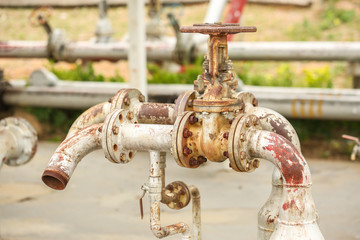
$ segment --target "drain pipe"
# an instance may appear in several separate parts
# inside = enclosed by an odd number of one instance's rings
[[[162,227],[160,220],[160,206],[162,195],[162,187],[160,161],[160,152],[156,151],[150,151],[150,174],[148,188],[149,195],[150,201],[150,227],[154,235],[158,238],[162,238],[173,235],[178,234],[182,234],[182,240],[190,240],[191,238],[189,226],[182,222],[167,226]]]
[[[260,158],[265,159],[273,163],[282,173],[284,186],[283,189],[283,196],[276,228],[271,237],[272,240],[284,239],[288,239],[288,236],[292,236],[292,239],[324,239],[316,222],[316,214],[315,205],[311,193],[311,178],[309,166],[300,152],[293,144],[283,137],[275,133],[261,130],[250,130],[248,134],[248,139],[246,142],[250,156],[254,158]]]
[[[9,117],[0,121],[0,168],[5,164],[11,166],[17,166],[22,165],[26,163],[31,160],[35,153],[37,148],[37,134],[33,127],[25,120],[20,118],[14,117]]]

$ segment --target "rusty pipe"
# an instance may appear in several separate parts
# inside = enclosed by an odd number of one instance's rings
[[[193,224],[192,235],[194,240],[201,240],[201,210],[200,212],[201,207],[200,202],[200,193],[197,187],[193,185],[190,185],[189,188],[191,194],[192,204],[192,218]]]
[[[283,178],[283,194],[282,201],[276,228],[271,237],[272,240],[287,239],[289,235],[296,239],[324,239],[316,222],[316,214],[315,205],[311,193],[311,176],[309,166],[299,150],[290,142],[285,138],[275,133],[261,130],[253,130],[249,132],[249,138],[247,142],[248,150],[252,157],[265,159],[271,162],[281,171]]]
[[[257,240],[268,240],[271,236],[275,229],[276,225],[276,220],[279,214],[279,210],[281,203],[283,187],[282,181],[283,180],[280,172],[275,166],[272,177],[272,190],[270,195],[268,199],[260,210],[258,214],[258,229]],[[253,114],[258,117],[263,130],[264,130],[276,133],[284,137],[291,142],[300,152],[301,150],[300,142],[297,134],[295,130],[288,120],[280,114],[270,109],[259,107],[250,107],[247,111],[248,114]]]
[[[161,226],[160,217],[160,206],[162,194],[162,179],[161,175],[162,173],[161,169],[160,164],[162,158],[160,156],[160,152],[156,151],[150,151],[150,172],[148,188],[150,201],[150,227],[154,235],[158,238],[162,238],[173,235],[178,234],[182,234],[182,240],[190,240],[191,238],[189,227],[184,223],[181,222],[167,226]]]
[[[246,113],[251,114],[253,114],[258,117],[258,118],[263,129],[272,132],[276,133],[284,137],[295,145],[298,150],[301,151],[300,141],[297,134],[295,130],[288,120],[283,116],[277,112],[273,110],[267,108],[261,107],[253,107],[249,109]]]
[[[102,123],[110,112],[116,109],[127,108],[131,111],[139,123],[154,124],[173,124],[175,120],[174,111],[174,104],[151,103],[147,102],[144,103],[137,100],[134,104],[130,104],[131,100],[130,99],[122,98],[118,101],[122,90],[126,91],[126,89],[122,89],[111,100],[107,102],[100,103],[90,108],[80,115],[74,122],[69,130],[66,139],[72,135],[76,132],[84,128],[97,123]]]
[[[95,124],[78,131],[76,134],[62,142],[60,146],[56,150],[49,162],[42,176],[42,179],[45,184],[50,187],[57,190],[63,190],[66,186],[72,175],[78,163],[81,161],[84,156],[93,151],[101,148],[101,138],[102,124]]]
[[[104,122],[105,118],[111,111],[111,103],[109,102],[104,102],[99,104],[98,104],[90,108],[80,115],[74,122],[70,128],[66,137],[67,138],[71,137],[74,133],[86,127],[93,125],[93,124],[102,123]]]

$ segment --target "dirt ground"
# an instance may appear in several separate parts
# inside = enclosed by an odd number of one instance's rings
[[[98,240],[127,239],[136,240],[155,239],[149,228],[149,208],[148,195],[144,199],[144,219],[140,220],[139,199],[142,192],[140,188],[148,179],[149,164],[147,153],[137,153],[133,161],[124,165],[117,165],[106,160],[101,150],[91,153],[79,164],[66,189],[62,191],[51,190],[42,183],[40,178],[58,143],[40,142],[38,150],[33,160],[26,165],[17,167],[3,166],[0,175],[0,237],[5,240],[33,240],[64,239],[73,240],[91,239]],[[210,163],[197,169],[180,168],[169,154],[167,162],[166,179],[167,183],[177,180],[196,185],[201,191],[202,225],[202,235],[204,240],[232,239],[245,240],[256,239],[257,223],[257,213],[270,194],[273,166],[264,160],[254,173],[237,173],[228,168],[228,163]],[[312,193],[320,218],[320,228],[326,240],[360,240],[360,193],[359,189],[360,175],[360,162],[340,161],[325,161],[310,159],[308,161],[312,174]],[[161,219],[163,225],[171,224],[181,221],[191,224],[191,205],[179,211],[171,210],[162,204]],[[178,235],[166,239],[179,239]]]

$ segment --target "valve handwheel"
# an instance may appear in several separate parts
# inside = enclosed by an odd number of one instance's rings
[[[235,34],[243,32],[256,32],[257,28],[253,26],[240,26],[239,24],[229,23],[206,23],[202,24],[195,24],[192,26],[185,26],[180,28],[180,32],[187,33],[197,33],[213,35],[224,34]]]

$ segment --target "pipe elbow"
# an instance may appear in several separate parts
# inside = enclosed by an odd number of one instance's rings
[[[102,124],[95,124],[77,132],[71,137],[62,142],[60,146],[56,150],[54,154],[51,158],[42,176],[42,180],[45,184],[51,188],[58,190],[63,190],[66,186],[70,179],[78,163],[89,153],[97,149],[101,148],[101,134]]]

